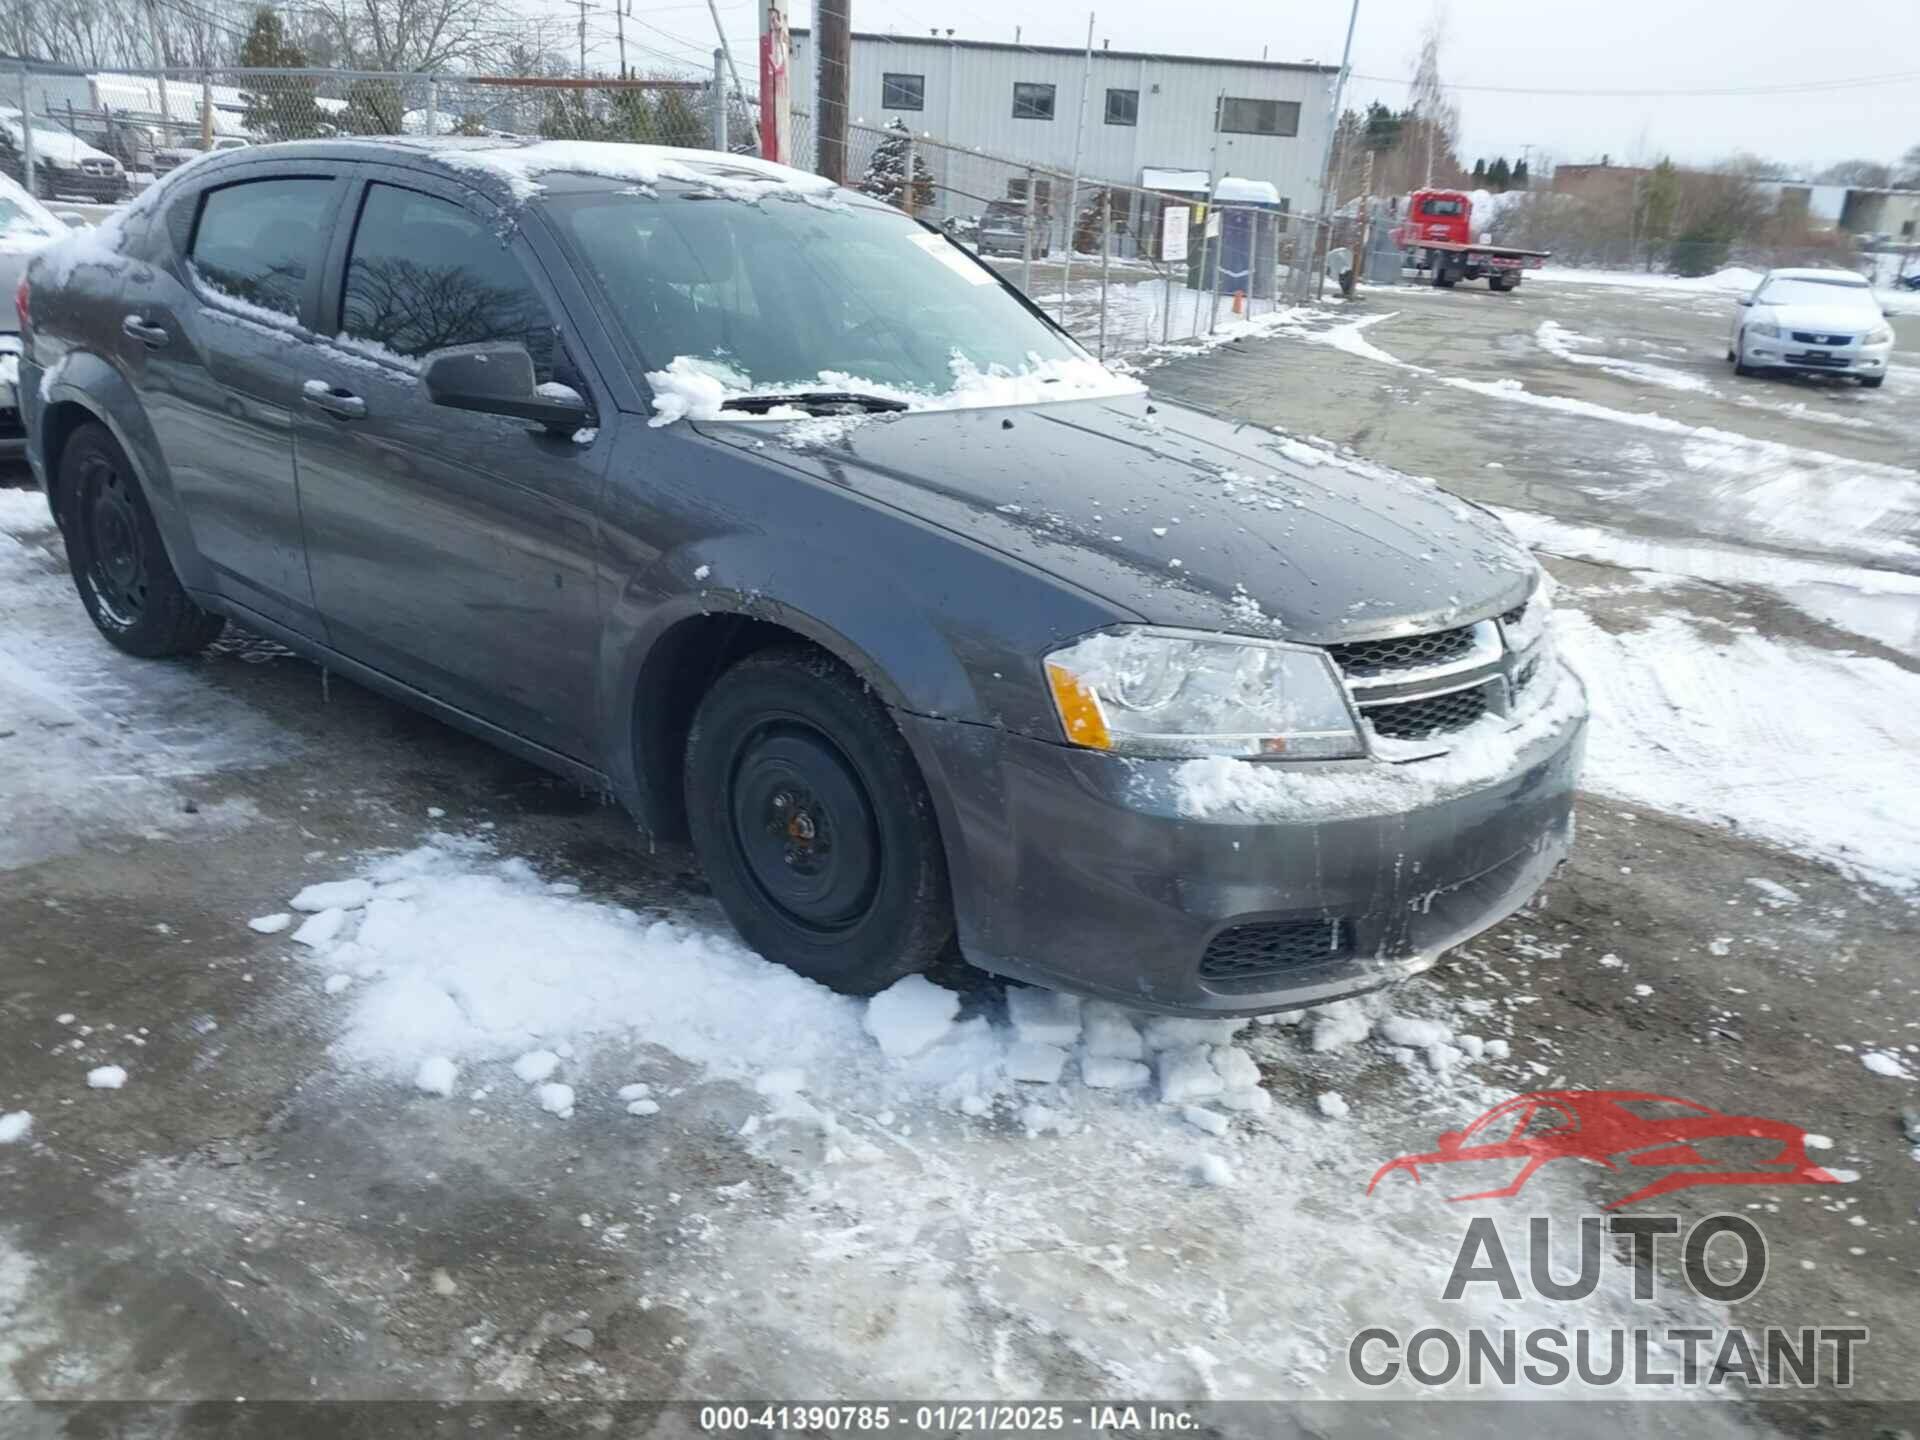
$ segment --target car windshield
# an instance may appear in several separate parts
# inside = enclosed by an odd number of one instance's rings
[[[1767,282],[1758,298],[1761,303],[1775,305],[1816,305],[1859,309],[1863,311],[1877,311],[1877,305],[1868,286],[1844,281],[1822,281],[1794,278],[1777,278]]]
[[[732,390],[885,388],[931,396],[949,392],[965,372],[1026,374],[1061,366],[1096,368],[1084,353],[1030,312],[966,251],[891,209],[852,197],[822,202],[770,198],[756,205],[663,185],[655,195],[635,190],[557,196],[550,203],[604,293],[608,310],[651,371],[699,369]]]

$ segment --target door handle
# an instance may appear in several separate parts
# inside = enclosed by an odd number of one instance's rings
[[[340,418],[353,419],[363,418],[368,414],[365,399],[337,387],[331,386],[324,381],[315,379],[306,381],[303,387],[303,397],[308,405]]]
[[[148,323],[139,315],[127,315],[122,322],[123,333],[139,341],[151,349],[157,349],[169,344],[170,332],[161,326]]]

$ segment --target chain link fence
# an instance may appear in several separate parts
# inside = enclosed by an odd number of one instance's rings
[[[981,254],[1104,360],[1233,330],[1238,322],[1289,310],[1309,299],[1322,249],[1314,220],[1290,213],[1282,203],[1210,203],[1206,193],[1159,190],[1071,173],[913,133],[900,125],[885,127],[849,125],[847,180],[851,187],[908,210]]]
[[[27,65],[0,77],[0,169],[50,201],[123,201],[200,151],[313,138],[452,135],[604,141],[758,153],[758,98],[734,88],[719,63],[708,77],[613,78],[448,76],[335,70],[181,69],[113,75]],[[1158,190],[1065,171],[913,134],[897,123],[889,128],[849,125],[846,177],[850,186],[910,211],[981,254],[1103,359],[1237,330],[1238,323],[1287,310],[1313,297],[1325,246],[1311,218],[1290,213],[1284,203],[1212,203],[1207,192]],[[789,118],[792,154],[813,155],[812,116],[796,110]]]

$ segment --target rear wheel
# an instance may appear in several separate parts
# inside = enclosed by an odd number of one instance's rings
[[[149,506],[124,452],[106,428],[91,422],[75,431],[62,453],[60,468],[63,525],[74,583],[88,614],[104,637],[120,649],[147,658],[189,655],[203,650],[224,629],[225,620],[202,609],[190,599],[173,570]]]
[[[1432,283],[1436,288],[1452,288],[1455,283],[1456,278],[1453,272],[1444,259],[1436,259]]]
[[[1513,289],[1516,282],[1512,279],[1495,275],[1489,277],[1489,283],[1490,289],[1496,292],[1504,292]]]
[[[887,711],[855,676],[830,656],[810,648],[783,647],[750,655],[724,674],[701,701],[688,740],[685,763],[686,803],[693,840],[716,896],[746,941],[762,955],[842,992],[870,995],[931,962],[954,933],[949,881],[932,803],[912,754]]]

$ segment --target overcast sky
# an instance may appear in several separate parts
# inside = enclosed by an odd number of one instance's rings
[[[1456,86],[1466,160],[1533,147],[1561,162],[1659,157],[1705,162],[1744,149],[1812,169],[1856,154],[1889,161],[1920,141],[1920,4],[1915,0],[1853,0],[1830,11],[1802,0],[1602,0],[1570,6],[1563,0],[1447,0],[1443,77]],[[1348,14],[1347,0],[1207,0],[1183,5],[1161,0],[1096,0],[1095,36],[1114,47],[1242,58],[1337,60]],[[1087,12],[1053,0],[851,0],[855,29],[924,34],[935,25],[965,38],[1012,41],[1017,24],[1026,43],[1083,44]],[[1348,103],[1377,99],[1400,106],[1421,30],[1437,11],[1433,0],[1361,0]],[[628,36],[635,65],[711,54],[714,33],[704,0],[632,0]],[[1647,97],[1496,93],[1464,87],[1503,86],[1545,91],[1750,89],[1899,74],[1907,77],[1890,83],[1807,93]],[[744,75],[753,63],[757,0],[721,0],[720,12]],[[612,0],[590,10],[591,63],[612,65]],[[526,0],[541,13],[578,16],[577,0]],[[809,22],[808,0],[794,0],[794,24]]]

